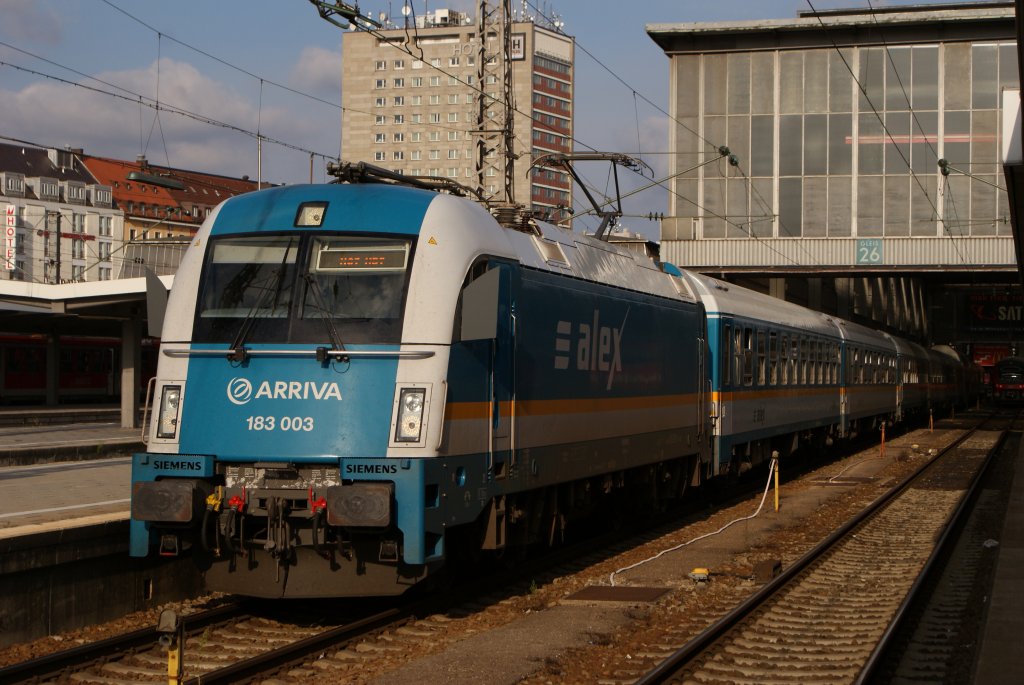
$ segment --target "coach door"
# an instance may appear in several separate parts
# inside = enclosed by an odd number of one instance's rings
[[[474,356],[486,364],[487,384],[487,443],[489,471],[494,479],[506,478],[514,455],[515,415],[515,322],[513,292],[513,270],[510,264],[492,260],[487,265],[486,270],[464,289],[462,297],[462,320],[461,341],[475,351]]]
[[[494,262],[490,265],[492,271],[498,271],[497,331],[492,352],[490,429],[491,465],[493,476],[498,479],[506,477],[514,456],[515,414],[515,327],[516,323],[512,291],[512,268],[508,263]]]

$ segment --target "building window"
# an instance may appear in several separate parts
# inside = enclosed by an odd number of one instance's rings
[[[450,67],[454,67],[459,66],[459,57],[457,56],[453,56],[449,58],[449,65]]]
[[[417,161],[421,160],[421,151],[417,150],[414,150],[410,152],[410,159],[413,161]]]
[[[428,101],[430,105],[438,105],[440,102],[440,96],[435,94],[429,96]]]
[[[404,79],[402,78],[397,78],[393,80],[393,87],[397,88],[401,88],[404,87]]]
[[[405,138],[405,134],[402,132],[395,132],[393,135],[393,142],[399,143],[404,142]]]
[[[80,240],[74,240],[72,243],[72,257],[76,259],[84,259],[84,241]]]
[[[77,282],[85,280],[85,267],[80,265],[74,265],[72,268],[72,279]]]
[[[24,183],[22,178],[13,176],[8,176],[6,179],[6,191],[10,194],[19,195],[23,193]]]
[[[397,114],[393,116],[393,123],[397,124],[401,124],[404,123],[404,115],[400,114]]]
[[[387,83],[387,79],[376,79],[375,84],[375,89],[382,89],[386,88]]]
[[[418,114],[414,114],[410,115],[410,122],[413,123],[422,123],[422,114],[416,113]]]
[[[393,106],[404,106],[404,96],[396,96],[394,97],[393,98]]]
[[[411,96],[410,101],[411,106],[417,106],[421,105],[422,101],[422,96],[416,95],[415,96]]]
[[[374,143],[386,143],[386,133],[374,133]]]
[[[449,149],[448,152],[448,159],[458,159],[459,155],[459,151],[456,149]]]
[[[421,60],[414,60],[412,63],[412,68],[415,69],[422,69],[425,63]]]
[[[386,105],[386,98],[384,97],[376,97],[375,100],[375,106],[378,107],[385,107]]]
[[[456,94],[449,94],[448,97],[448,104],[457,104],[458,102],[458,95]]]
[[[99,242],[99,259],[105,261],[109,261],[111,253],[111,242],[101,241],[103,242]]]
[[[98,271],[99,279],[102,281],[111,280],[111,267],[99,267]]]
[[[400,59],[397,59],[393,61],[393,67],[394,69],[399,70],[404,69],[404,60]]]
[[[459,132],[457,131],[449,131],[447,135],[449,141],[453,141],[458,140],[459,136]]]
[[[393,161],[400,161],[404,160],[404,151],[398,150],[393,151]]]
[[[411,80],[411,87],[423,87],[423,77],[413,77]]]
[[[420,142],[421,140],[421,133],[419,132],[412,132],[410,135],[410,141],[413,142]]]
[[[376,115],[375,118],[375,124],[378,125],[382,125],[386,124],[386,116],[384,115]]]
[[[440,58],[431,58],[430,63],[432,67],[440,67]]]
[[[458,113],[454,112],[449,112],[447,118],[448,122],[452,123],[458,121]]]
[[[112,236],[112,217],[108,216],[99,216],[99,235],[104,236]]]
[[[439,86],[440,84],[440,77],[438,76],[431,76],[430,78],[429,85],[433,87]]]
[[[432,123],[440,123],[441,119],[440,117],[440,113],[430,113],[429,116],[429,122]]]
[[[377,161],[385,161],[386,159],[385,152],[383,151],[375,151],[374,154],[374,160]]]
[[[386,70],[387,66],[386,60],[377,60],[375,63],[375,70],[378,71]]]
[[[449,76],[448,79],[448,85],[450,86],[454,86],[458,85],[458,78],[455,76]]]

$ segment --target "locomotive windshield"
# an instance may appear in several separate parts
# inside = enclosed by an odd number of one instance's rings
[[[194,332],[195,342],[233,342],[242,330],[246,342],[306,343],[323,344],[331,341],[330,327],[323,324],[329,319],[344,343],[398,343],[400,339],[412,244],[408,239],[313,235],[259,236],[212,239],[200,289]]]

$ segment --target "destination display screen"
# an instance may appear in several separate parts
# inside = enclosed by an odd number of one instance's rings
[[[354,271],[403,271],[406,266],[407,250],[403,247],[328,247],[319,252],[317,260],[317,270],[323,272]]]

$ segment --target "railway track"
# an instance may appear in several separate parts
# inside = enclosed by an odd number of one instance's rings
[[[659,683],[865,682],[909,601],[920,585],[918,581],[941,545],[951,521],[962,513],[970,490],[1005,436],[1004,430],[976,429],[957,441],[790,567],[787,571],[677,651],[672,652],[656,668],[634,678],[645,685]]]
[[[315,625],[328,615],[297,620],[279,619],[249,610],[246,604],[232,604],[184,617],[184,684],[234,683],[268,672],[272,672],[306,660],[320,651],[332,647],[336,648],[408,619],[416,607],[368,613],[331,625]],[[5,668],[0,669],[0,683],[61,683],[123,685],[151,682],[167,683],[168,659],[166,648],[159,644],[160,634],[155,626]]]

